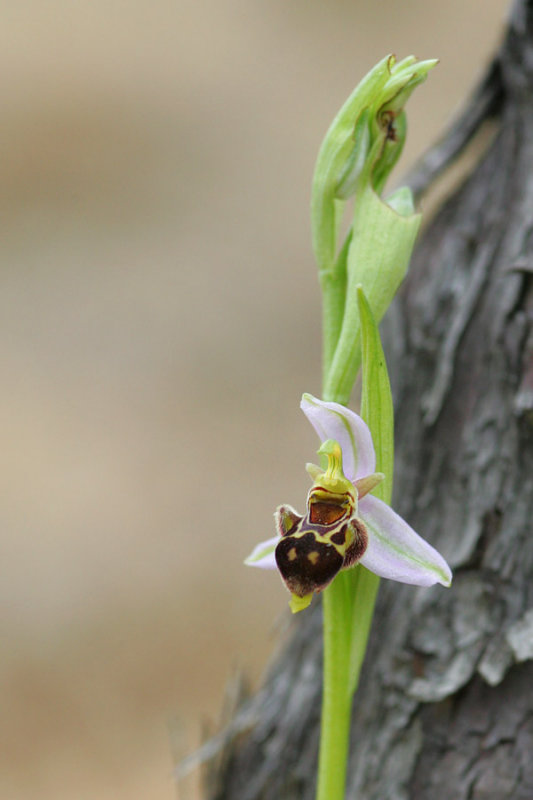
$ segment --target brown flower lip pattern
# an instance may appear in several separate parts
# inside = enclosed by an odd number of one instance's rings
[[[341,569],[349,568],[359,561],[368,546],[368,536],[365,525],[355,517],[355,498],[353,493],[334,494],[321,485],[312,488],[308,495],[307,513],[301,517],[290,506],[280,506],[275,516],[281,538],[275,549],[276,564],[289,591],[301,598],[311,593],[321,592],[333,579]]]

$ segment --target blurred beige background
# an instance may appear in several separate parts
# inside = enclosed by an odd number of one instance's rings
[[[242,666],[256,682],[272,648],[288,601],[277,575],[244,569],[241,561],[257,540],[272,535],[272,509],[283,500],[302,507],[308,482],[302,465],[314,455],[315,437],[297,407],[302,390],[319,392],[319,296],[309,241],[309,187],[316,151],[331,118],[359,78],[386,52],[441,58],[441,64],[410,102],[410,139],[401,169],[435,138],[481,70],[501,32],[508,0],[297,2],[50,1],[7,0],[1,4],[0,59],[3,89],[0,134],[2,246],[0,306],[1,419],[0,596],[0,798],[170,800],[177,796],[172,774],[175,757],[199,743],[202,720],[217,720],[227,679]],[[189,782],[179,795],[187,800],[196,794]]]

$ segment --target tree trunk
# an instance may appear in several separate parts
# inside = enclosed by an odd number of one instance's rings
[[[494,135],[471,175],[434,218],[417,248],[407,283],[385,322],[384,331],[395,394],[397,456],[395,478],[395,508],[447,558],[455,573],[452,588],[417,589],[383,581],[359,691],[354,700],[347,797],[363,800],[527,800],[533,799],[533,331],[533,0],[518,0],[513,8],[505,41],[462,117],[409,178],[418,196],[490,119]],[[241,703],[221,740],[223,745],[209,771],[207,795],[211,800],[310,800],[314,797],[321,697],[321,610],[319,605],[297,617],[289,640],[259,692]]]

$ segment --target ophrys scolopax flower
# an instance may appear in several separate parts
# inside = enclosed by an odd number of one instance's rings
[[[375,472],[375,454],[370,431],[361,417],[340,404],[322,401],[305,393],[300,406],[323,442],[318,452],[328,462],[324,469],[312,464],[306,466],[314,482],[307,497],[307,511],[303,516],[288,505],[279,506],[275,514],[278,535],[258,545],[246,561],[249,565],[265,568],[278,568],[291,595],[291,609],[296,612],[308,606],[314,593],[322,591],[334,578],[340,570],[349,568],[359,563],[379,576],[410,584],[428,586],[438,583],[448,587],[451,582],[451,570],[440,554],[414,531],[404,520],[382,501],[370,493],[384,476]]]

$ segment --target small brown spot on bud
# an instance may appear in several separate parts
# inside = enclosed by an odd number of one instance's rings
[[[395,119],[396,115],[390,110],[383,113],[381,121],[386,133],[386,139],[389,141],[396,142],[398,141],[396,128],[395,125]]]

